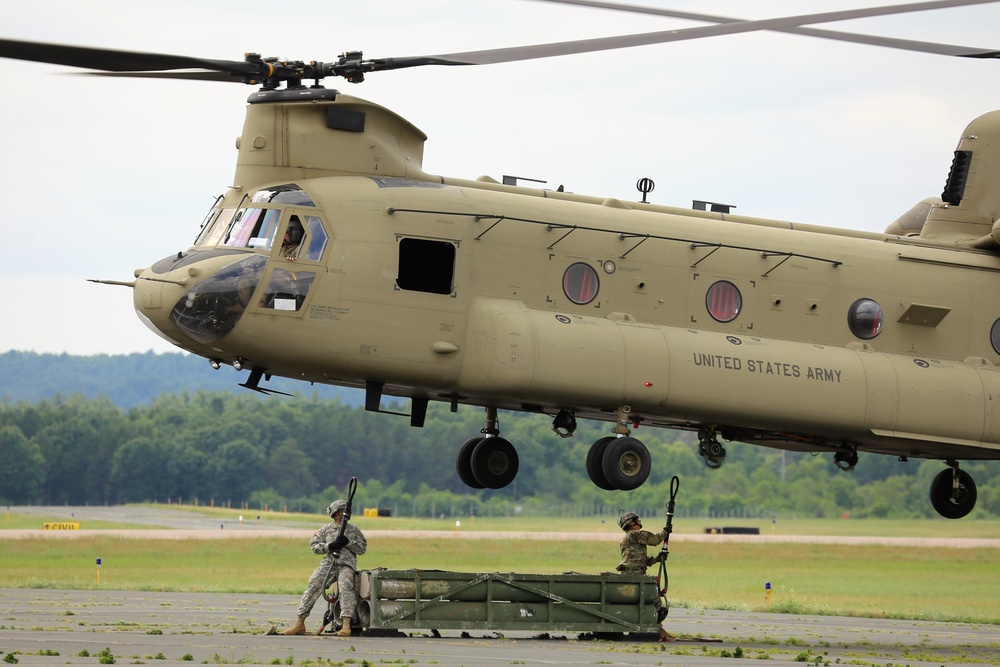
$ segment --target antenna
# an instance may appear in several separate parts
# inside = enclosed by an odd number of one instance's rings
[[[653,180],[649,178],[644,177],[637,180],[636,187],[642,194],[642,198],[641,203],[647,203],[647,195],[654,190],[655,184]]]

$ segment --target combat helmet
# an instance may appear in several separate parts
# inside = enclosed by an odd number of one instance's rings
[[[618,524],[622,530],[627,530],[628,525],[634,520],[638,520],[639,516],[634,512],[626,512],[621,515],[618,521]]]
[[[296,244],[301,242],[304,235],[304,232],[302,224],[297,217],[293,217],[288,224],[287,231],[290,242]]]
[[[328,515],[332,518],[337,511],[346,511],[347,505],[347,500],[339,499],[332,502],[328,507],[327,511]]]

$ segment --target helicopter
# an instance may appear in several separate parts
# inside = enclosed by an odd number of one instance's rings
[[[233,186],[211,207],[193,245],[136,272],[132,281],[107,281],[131,287],[136,311],[148,326],[186,351],[250,373],[242,386],[265,393],[270,376],[363,388],[368,409],[379,412],[384,395],[411,399],[410,424],[421,427],[430,401],[484,408],[484,428],[459,447],[456,472],[470,488],[502,488],[513,482],[519,465],[516,448],[500,434],[498,409],[552,414],[552,429],[569,438],[579,417],[611,422],[611,434],[592,444],[585,467],[593,483],[606,490],[634,490],[647,479],[653,462],[634,429],[647,425],[695,431],[704,463],[718,469],[726,459],[725,440],[830,454],[844,471],[856,467],[859,451],[947,461],[929,493],[935,510],[947,518],[965,517],[976,504],[976,486],[957,459],[1000,459],[1000,422],[994,418],[1000,336],[999,314],[975,300],[998,270],[989,177],[997,118],[984,115],[965,131],[941,197],[920,203],[883,233],[856,232],[734,214],[732,205],[704,201],[689,209],[646,202],[654,184],[640,181],[641,202],[498,182],[437,176],[422,171],[424,133],[390,109],[320,84],[335,76],[355,84],[382,71],[417,67],[482,65],[761,30],[807,30],[825,37],[968,58],[996,58],[997,51],[816,30],[817,23],[904,11],[898,8],[871,8],[755,21],[698,15],[715,25],[631,36],[406,58],[370,58],[348,51],[332,62],[288,61],[249,54],[240,62],[0,39],[0,57],[91,69],[102,75],[236,82],[260,87],[249,96]],[[908,5],[908,11],[978,3],[937,2]],[[573,3],[638,11],[608,3]]]

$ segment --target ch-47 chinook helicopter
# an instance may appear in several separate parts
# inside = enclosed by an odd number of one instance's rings
[[[963,518],[976,504],[976,485],[958,459],[1000,459],[1000,310],[991,296],[1000,286],[1000,191],[991,184],[1000,172],[1000,111],[975,119],[962,135],[941,197],[926,200],[879,234],[734,215],[727,206],[707,204],[696,210],[504,184],[431,175],[421,169],[425,134],[390,109],[321,85],[330,76],[357,83],[373,72],[429,65],[483,65],[767,29],[951,56],[995,58],[994,50],[853,34],[806,27],[831,21],[982,3],[995,0],[946,0],[754,21],[574,0],[550,1],[697,19],[714,25],[681,30],[432,56],[372,59],[351,51],[333,62],[280,61],[250,53],[240,62],[0,39],[0,57],[86,68],[100,75],[240,82],[260,87],[249,96],[233,186],[212,206],[193,245],[134,273],[134,305],[142,321],[180,348],[250,373],[243,386],[259,391],[272,375],[365,389],[367,409],[379,412],[383,395],[410,398],[410,424],[422,427],[430,400],[485,408],[484,429],[460,446],[456,466],[461,480],[473,488],[502,488],[515,479],[519,461],[513,444],[502,437],[496,412],[502,409],[548,413],[558,434],[572,436],[578,417],[611,422],[610,434],[591,445],[585,468],[601,489],[635,489],[652,469],[648,449],[631,432],[639,424],[697,431],[701,458],[713,469],[724,464],[726,440],[831,454],[839,468],[853,470],[861,451],[947,461],[929,491],[933,507],[946,518]]]

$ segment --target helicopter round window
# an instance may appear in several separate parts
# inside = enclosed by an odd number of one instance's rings
[[[718,322],[730,322],[738,316],[742,307],[742,297],[738,288],[732,283],[728,281],[718,281],[711,286],[706,295],[706,307],[709,313]]]
[[[1000,319],[997,319],[992,326],[990,334],[990,339],[993,349],[1000,355]]]
[[[884,313],[880,305],[872,299],[864,298],[854,302],[850,308],[848,318],[849,327],[854,335],[860,339],[867,340],[875,338],[882,330],[884,321]]]
[[[600,285],[599,277],[596,270],[588,264],[583,262],[578,262],[569,266],[563,274],[563,289],[566,296],[574,303],[580,305],[588,304],[596,298]]]

